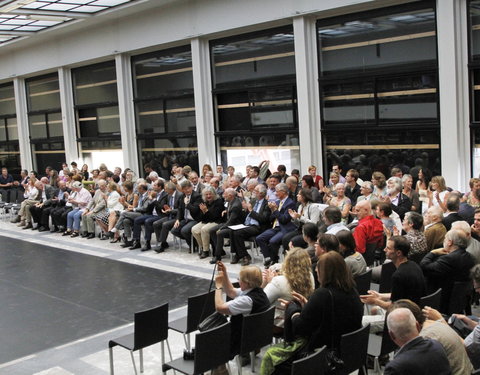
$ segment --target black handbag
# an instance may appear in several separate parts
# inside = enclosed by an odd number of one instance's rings
[[[198,328],[199,332],[203,332],[222,325],[228,321],[225,315],[224,315],[216,311],[205,318],[199,323]],[[211,290],[214,280],[217,264],[215,263],[209,288],[208,293]],[[207,301],[205,301],[202,312],[201,316],[204,316],[205,309]]]
[[[216,311],[215,312],[208,316],[201,322],[200,322],[198,326],[198,331],[203,332],[222,325],[228,321],[226,317],[222,314]]]
[[[339,356],[337,351],[334,347],[333,334],[331,336],[331,348],[327,349],[326,353],[326,357],[327,365],[325,370],[325,374],[335,375],[337,374],[341,374],[343,369],[345,365],[343,360]],[[331,306],[332,328],[332,332],[336,331],[335,330],[335,325],[334,302],[334,298],[332,292],[328,288],[331,298]]]

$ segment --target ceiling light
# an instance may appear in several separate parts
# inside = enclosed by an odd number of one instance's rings
[[[67,17],[57,16],[37,15],[33,14],[31,15],[27,15],[26,18],[31,20],[46,21],[50,21],[61,22],[70,20],[72,18]]]
[[[17,9],[34,2],[35,0],[17,0],[13,2],[0,8],[0,12],[2,12],[6,13],[11,11]]]

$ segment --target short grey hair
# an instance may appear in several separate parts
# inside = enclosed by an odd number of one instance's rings
[[[287,185],[284,183],[280,183],[276,185],[275,190],[278,191],[280,190],[288,194],[289,190]]]
[[[255,189],[256,189],[258,193],[262,196],[262,198],[266,196],[267,192],[267,188],[262,184],[258,184]]]
[[[205,186],[203,190],[202,191],[202,197],[203,201],[206,201],[205,194],[208,192],[213,194],[213,198],[214,200],[218,199],[218,196],[215,190],[212,186]]]
[[[188,187],[193,187],[192,183],[188,180],[185,180],[180,183],[180,188],[182,189]]]
[[[452,229],[446,233],[445,238],[451,241],[456,247],[465,249],[468,245],[468,239],[465,233],[462,231],[458,229]]]
[[[398,308],[389,313],[387,317],[387,325],[390,332],[392,332],[397,339],[403,341],[408,340],[413,335],[418,335],[416,320],[412,312],[407,308]]]
[[[368,189],[372,192],[373,192],[374,188],[374,184],[373,186],[372,182],[368,181],[364,181],[361,186]]]
[[[402,179],[398,177],[390,177],[387,181],[387,183],[390,182],[394,183],[395,187],[398,192],[402,191]]]
[[[471,226],[465,221],[457,221],[452,223],[451,228],[454,229],[460,230],[467,234],[468,237],[472,236],[471,235]]]

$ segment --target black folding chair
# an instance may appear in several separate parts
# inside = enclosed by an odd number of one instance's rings
[[[183,334],[184,339],[187,351],[191,349],[190,337],[190,333],[196,331],[200,322],[215,311],[214,294],[214,290],[207,293],[194,296],[188,298],[187,307],[187,315],[180,318],[169,323],[168,328]]]
[[[420,306],[422,309],[426,306],[428,306],[437,310],[439,310],[441,305],[442,289],[443,288],[439,288],[437,291],[429,295],[420,298]]]
[[[473,284],[471,280],[460,282],[455,282],[451,291],[447,315],[450,315],[454,313],[463,314],[467,305],[470,299],[470,295],[473,287]]]
[[[398,347],[392,340],[389,334],[388,329],[386,322],[385,322],[383,331],[381,335],[373,334],[369,334],[368,347],[367,352],[369,355],[374,356],[374,370],[376,373],[380,373],[380,368],[379,357],[384,356],[394,351]]]
[[[114,375],[113,352],[113,347],[120,346],[130,351],[132,361],[135,373],[137,375],[137,370],[134,357],[132,352],[139,350],[140,360],[140,372],[143,373],[143,349],[157,343],[161,342],[161,350],[162,364],[165,363],[164,343],[168,338],[168,303],[158,307],[144,311],[135,313],[134,318],[134,332],[130,334],[111,340],[108,342],[110,365],[110,374]],[[167,346],[171,357],[170,349],[167,340]]]
[[[344,369],[341,371],[346,375],[357,370],[363,369],[363,374],[368,374],[367,365],[367,350],[368,348],[370,324],[369,324],[353,332],[342,335],[340,342],[340,356],[344,362]]]
[[[231,325],[229,321],[221,326],[196,334],[195,339],[195,343],[194,360],[185,359],[182,357],[167,363],[162,366],[162,371],[165,372],[170,369],[178,371],[182,373],[191,375],[204,373],[224,364],[228,363],[230,356],[230,347]]]
[[[326,345],[320,349],[317,349],[314,353],[304,358],[297,360],[292,363],[291,375],[322,375],[325,373],[326,361]]]
[[[272,343],[273,335],[273,324],[274,320],[275,306],[271,306],[270,308],[263,312],[248,315],[243,317],[241,337],[240,348],[240,352],[237,356],[237,362],[238,374],[242,375],[241,356],[243,355],[250,354],[251,364],[251,371],[254,372],[255,355],[255,351],[260,349],[263,347]]]
[[[379,284],[379,293],[388,293],[391,291],[392,283],[391,281],[393,273],[396,271],[396,268],[392,261],[387,263],[384,263],[382,266]]]
[[[372,271],[371,269],[361,274],[354,277],[354,282],[355,280],[357,290],[360,296],[361,295],[366,295],[371,285]]]

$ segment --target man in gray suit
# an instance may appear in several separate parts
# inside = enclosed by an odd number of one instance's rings
[[[107,184],[105,180],[102,179],[97,182],[98,187],[92,199],[87,206],[85,211],[82,214],[81,227],[82,237],[89,239],[95,238],[95,215],[99,212],[105,208],[106,204],[105,194],[107,193]]]

